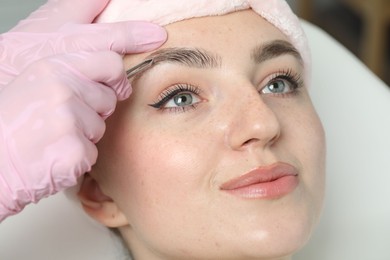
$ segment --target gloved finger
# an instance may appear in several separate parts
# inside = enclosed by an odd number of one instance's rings
[[[117,66],[118,72],[111,68],[99,67],[92,63],[96,61],[112,63],[106,54],[101,58],[99,54],[83,53],[94,58],[90,60],[82,54],[78,55],[62,55],[40,60],[32,64],[15,80],[17,84],[19,80],[22,83],[29,82],[30,85],[36,85],[42,89],[33,88],[31,95],[41,96],[40,99],[50,99],[53,104],[61,104],[67,102],[68,99],[76,97],[91,108],[104,119],[113,113],[117,100],[117,94],[111,86],[110,76],[114,77],[112,80],[114,86],[126,93],[130,92],[130,86],[126,78],[120,83],[115,84],[115,81],[120,81],[123,73],[123,67],[122,63],[117,61],[117,54],[113,53],[114,61],[119,63]],[[23,105],[23,101],[27,98],[21,98],[16,95],[28,94],[25,91],[19,92],[9,89],[9,92],[13,92],[14,100],[13,102],[19,105]],[[101,71],[108,70],[107,75],[98,76],[99,72],[93,71],[94,66]],[[78,62],[87,64],[77,64]]]
[[[47,193],[47,190],[50,190],[50,194],[54,194],[57,192],[73,186],[77,184],[77,179],[83,174],[91,170],[92,165],[96,163],[98,152],[96,145],[87,138],[86,138],[82,132],[78,132],[71,135],[65,135],[55,143],[46,147],[47,151],[45,160],[50,168],[45,172],[52,172],[56,174],[46,176],[52,180],[42,180],[43,184],[52,185],[46,189],[43,189],[43,192]],[[36,199],[38,200],[47,195],[47,194],[42,194]],[[31,183],[35,183],[37,182],[32,180]]]
[[[106,24],[68,24],[61,28],[60,33],[66,35],[62,38],[63,46],[65,46],[67,52],[74,52],[82,50],[86,51],[109,50],[114,51],[120,54],[135,53],[150,51],[160,46],[166,41],[167,35],[166,30],[155,24],[147,22],[135,21],[130,21],[126,22],[122,22]]]
[[[70,86],[76,94],[80,101],[81,101],[94,111],[94,113],[104,120],[110,116],[114,111],[116,106],[117,100],[117,96],[115,92],[112,88],[98,82],[96,82],[86,78],[81,79],[80,84],[75,84]],[[80,77],[77,74],[76,77]]]
[[[57,30],[66,23],[91,23],[95,18],[105,7],[110,0],[82,0],[84,1],[76,0],[50,0],[34,12],[24,20],[23,20],[15,27],[10,31],[19,32],[53,32]]]
[[[78,178],[83,174],[91,170],[91,166],[95,164],[97,159],[98,153],[96,145],[87,138],[81,133],[81,132],[70,135],[65,135],[58,139],[55,143],[49,144],[45,147],[46,153],[43,159],[46,163],[46,169],[41,169],[47,174],[43,176],[27,175],[23,177],[26,184],[26,189],[35,191],[29,196],[19,197],[18,201],[21,205],[25,205],[31,202],[37,202],[43,198],[56,193],[70,187],[77,185]]]
[[[83,133],[83,136],[92,142],[97,143],[102,137],[105,131],[106,126],[103,118],[94,110],[85,103],[77,98],[73,98],[68,102],[64,104],[60,107],[56,109],[56,114],[64,132],[69,133],[75,133],[79,132]]]
[[[55,73],[65,74],[61,77],[75,77],[79,79],[84,79],[84,82],[81,84],[86,86],[80,89],[82,96],[84,96],[90,105],[100,113],[104,112],[98,107],[101,100],[95,96],[103,94],[96,92],[101,90],[98,82],[115,91],[117,98],[121,100],[127,98],[131,92],[131,86],[126,76],[122,58],[120,55],[114,52],[106,51],[101,52],[81,52],[52,57],[49,60],[59,65],[59,70]]]

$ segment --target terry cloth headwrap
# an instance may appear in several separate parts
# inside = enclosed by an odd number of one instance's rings
[[[196,17],[213,16],[221,15],[241,10],[249,9],[253,10],[284,33],[302,56],[305,69],[305,80],[310,79],[310,71],[311,65],[310,54],[306,37],[297,17],[292,11],[285,0],[111,0],[106,8],[95,21],[99,23],[108,22],[114,22],[134,20],[140,20],[152,22],[163,26],[171,23]]]

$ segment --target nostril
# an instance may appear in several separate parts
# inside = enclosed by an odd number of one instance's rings
[[[245,146],[253,143],[260,141],[260,140],[256,138],[251,138],[253,139],[250,139],[246,141],[241,145]]]

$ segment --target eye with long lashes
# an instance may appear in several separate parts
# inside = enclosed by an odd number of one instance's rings
[[[293,71],[293,70],[289,69],[289,70],[280,71],[273,75],[270,80],[268,80],[266,84],[258,91],[262,94],[270,94],[280,96],[284,96],[288,95],[297,94],[299,90],[304,84],[304,83],[300,74]]]
[[[172,112],[184,112],[190,109],[195,109],[197,105],[202,101],[199,96],[200,92],[200,88],[189,84],[181,83],[172,86],[161,93],[157,101],[152,104],[148,105],[160,110],[168,110]]]

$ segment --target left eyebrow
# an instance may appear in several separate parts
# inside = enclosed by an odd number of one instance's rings
[[[273,59],[283,55],[291,55],[297,59],[302,65],[303,61],[303,60],[300,54],[296,48],[290,43],[286,41],[282,40],[273,40],[275,41],[268,42],[264,44],[262,44],[254,48],[251,52],[251,59],[257,63],[261,63],[271,59]]]
[[[219,55],[211,53],[205,50],[196,48],[179,48],[175,47],[173,48],[169,48],[161,49],[147,56],[144,61],[137,65],[131,68],[127,71],[128,73],[141,64],[149,60],[152,61],[142,68],[133,75],[135,80],[141,77],[143,73],[144,73],[158,64],[163,63],[176,63],[180,65],[195,68],[215,68],[221,66],[221,58]],[[129,79],[132,77],[128,77]]]
[[[205,50],[196,48],[166,48],[157,51],[153,53],[146,58],[153,59],[153,63],[156,64],[161,62],[178,63],[185,66],[199,68],[213,68],[221,66],[221,57],[216,54],[211,53]]]

